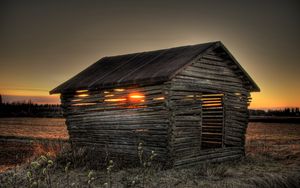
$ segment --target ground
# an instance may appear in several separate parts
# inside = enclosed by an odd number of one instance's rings
[[[79,156],[71,158],[67,143],[59,149],[63,151],[55,157],[53,153],[48,156],[40,158],[43,153],[39,152],[35,159],[31,160],[39,162],[40,166],[34,168],[34,164],[30,164],[31,161],[20,166],[15,170],[8,170],[0,174],[0,183],[1,187],[25,187],[30,185],[34,187],[36,181],[40,187],[144,187],[223,187],[289,187],[300,187],[300,124],[284,124],[250,123],[247,133],[246,150],[247,155],[243,158],[237,161],[233,161],[220,164],[208,164],[186,169],[176,169],[162,170],[153,164],[146,167],[137,167],[119,168],[117,163],[107,164],[106,167],[96,167]],[[40,146],[39,150],[51,151],[50,143],[48,146]],[[67,165],[68,161],[73,161],[73,164]],[[31,171],[31,183],[28,176]],[[54,165],[50,165],[52,160]]]
[[[154,167],[144,168],[141,167],[121,169],[116,169],[112,168],[112,174],[107,169],[93,170],[91,174],[90,168],[84,167],[79,167],[73,168],[71,165],[70,170],[66,171],[64,166],[58,166],[49,170],[51,175],[51,187],[154,187],[152,188],[161,187],[222,187],[261,187],[265,188],[272,187],[299,187],[300,183],[300,169],[299,164],[291,163],[287,164],[286,162],[277,160],[269,156],[248,156],[238,161],[230,162],[219,164],[209,164],[186,169],[179,169],[159,170]],[[1,185],[4,187],[13,187],[14,184],[17,188],[28,184],[27,175],[30,170],[27,166],[22,166],[16,171],[7,172],[1,175]],[[39,184],[44,186],[39,187],[50,187],[42,173],[42,168],[40,168],[38,173],[41,178]],[[14,173],[16,175],[14,181]],[[87,182],[91,180],[90,184]]]

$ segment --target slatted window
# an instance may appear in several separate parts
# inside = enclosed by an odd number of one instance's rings
[[[223,143],[223,139],[224,119],[223,98],[223,94],[203,93],[201,98],[202,104],[202,120],[201,141],[201,149],[217,148],[221,148]]]
[[[144,108],[162,104],[165,98],[162,92],[161,88],[152,86],[153,89],[141,88],[128,88],[130,89],[121,88],[109,89],[98,91],[79,90],[74,93],[70,102],[71,106],[74,107],[84,106],[95,107],[99,110],[110,110],[127,109]]]

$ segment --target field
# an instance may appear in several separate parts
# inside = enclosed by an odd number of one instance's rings
[[[58,139],[68,139],[68,135],[65,124],[65,120],[61,118],[0,118],[0,172],[4,171],[9,168],[13,167],[17,164],[19,164],[29,160],[36,156],[49,152],[53,155],[61,148],[59,144],[53,140]]]
[[[65,120],[61,118],[0,118],[0,136],[5,136],[28,137],[33,138],[60,139],[67,139],[68,135],[67,130],[65,124]]]
[[[112,172],[100,168],[93,171],[93,181],[88,184],[89,179],[88,175],[93,166],[89,165],[82,165],[74,166],[67,174],[64,170],[66,163],[66,159],[70,159],[69,154],[59,152],[64,147],[66,147],[66,143],[62,141],[57,142],[57,139],[68,139],[64,119],[44,118],[4,118],[0,120],[0,167],[3,171],[0,175],[0,185],[13,185],[14,180],[16,185],[22,185],[26,184],[26,172],[28,169],[25,165],[18,167],[16,172],[7,169],[14,167],[18,164],[27,163],[35,159],[39,156],[48,153],[48,157],[54,160],[57,158],[57,163],[52,171],[52,182],[52,187],[63,187],[67,186],[78,187],[99,187],[103,186],[120,187],[227,187],[297,187],[300,183],[300,124],[264,123],[257,122],[249,124],[246,137],[246,157],[238,162],[230,162],[222,164],[211,164],[188,169],[174,170],[174,169],[162,171],[154,167],[145,169],[143,167],[135,168],[121,169],[114,167]]]
[[[282,160],[285,162],[289,162],[296,163],[300,165],[300,124],[273,123],[264,123],[256,122],[254,123],[249,123],[246,136],[246,153],[249,155],[258,155],[256,154],[269,155],[278,160]]]

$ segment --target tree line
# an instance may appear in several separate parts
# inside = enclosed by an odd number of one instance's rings
[[[276,116],[295,117],[300,117],[300,114],[299,107],[294,107],[296,108],[288,108],[272,110],[273,109],[267,110],[249,110],[250,117],[251,116]]]
[[[0,96],[0,117],[63,117],[63,113],[60,105],[58,104],[36,104],[29,101],[7,103],[3,103],[1,95]],[[252,116],[275,116],[284,117],[282,116],[289,117],[300,117],[300,112],[299,107],[294,107],[296,108],[273,109],[265,110],[254,110],[250,109],[249,111],[249,115]]]
[[[62,117],[62,110],[60,105],[56,104],[35,104],[29,101],[30,102],[20,102],[4,103],[0,103],[0,117]]]

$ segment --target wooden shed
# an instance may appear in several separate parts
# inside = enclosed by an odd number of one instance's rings
[[[205,162],[218,162],[236,159],[244,155],[245,134],[248,122],[248,106],[251,100],[250,92],[258,92],[260,89],[221,42],[209,43],[145,52],[114,56],[104,57],[61,85],[52,90],[50,94],[60,93],[62,105],[71,142],[77,147],[90,146],[101,152],[108,152],[113,156],[122,156],[123,160],[135,160],[137,156],[137,147],[139,142],[143,142],[145,153],[154,150],[157,154],[157,160],[171,167],[189,166]]]

